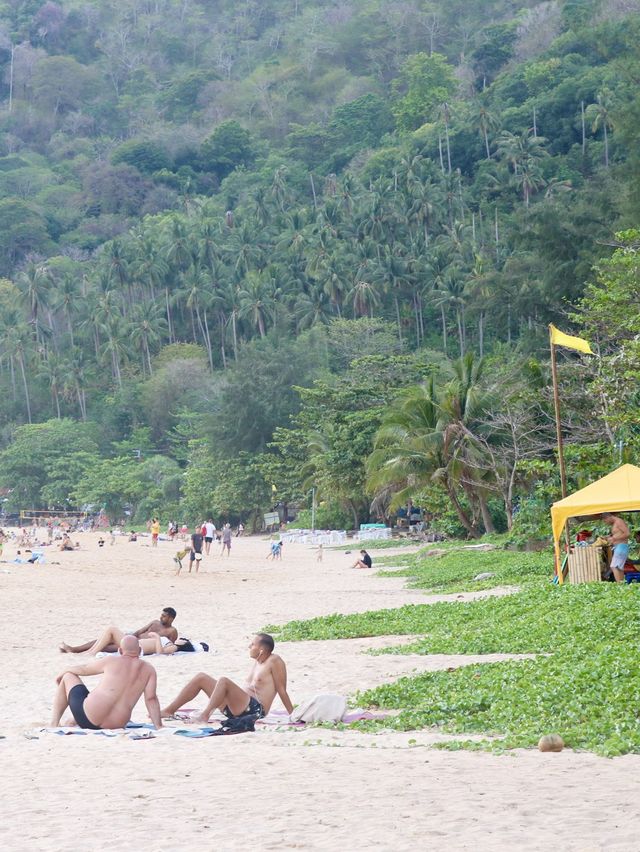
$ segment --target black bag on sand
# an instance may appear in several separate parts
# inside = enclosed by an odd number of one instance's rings
[[[224,720],[221,724],[221,728],[227,733],[255,732],[255,721],[259,718],[258,714],[250,713]]]

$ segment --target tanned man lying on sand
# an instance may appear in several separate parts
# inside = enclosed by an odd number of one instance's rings
[[[156,728],[162,727],[159,703],[156,692],[156,671],[150,664],[140,659],[140,644],[136,637],[128,635],[121,640],[118,656],[94,661],[85,665],[68,669],[57,677],[58,688],[54,700],[52,722],[53,727],[59,726],[63,712],[68,706],[78,726],[85,729],[105,729],[122,728],[130,721],[131,713],[143,693],[149,717]],[[93,676],[99,674],[103,675],[97,687],[90,693],[79,676]]]
[[[277,693],[288,713],[293,712],[293,705],[287,692],[287,673],[285,663],[279,655],[274,654],[274,640],[269,634],[260,633],[255,635],[249,647],[249,655],[254,662],[244,687],[240,687],[228,678],[222,677],[217,680],[204,673],[199,673],[184,687],[173,701],[160,711],[163,718],[171,717],[181,707],[197,696],[202,690],[210,699],[204,711],[191,719],[192,722],[207,723],[214,709],[220,709],[229,719],[250,713],[254,713],[261,717],[268,713]]]
[[[165,607],[161,613],[159,619],[153,620],[143,627],[131,634],[138,639],[156,639],[150,634],[157,634],[173,643],[178,637],[178,631],[172,626],[176,615],[176,610],[171,607]],[[98,652],[93,648],[99,642],[97,638],[76,646],[72,646],[64,642],[59,646],[59,650],[64,653],[83,653],[87,651]],[[119,639],[97,649],[112,653],[118,650]],[[154,653],[154,651],[145,651],[145,653]]]

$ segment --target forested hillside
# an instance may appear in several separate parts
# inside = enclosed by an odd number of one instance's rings
[[[548,321],[592,335],[603,359],[564,364],[565,428],[577,478],[636,453],[634,384],[640,365],[637,301],[640,155],[640,0],[384,1],[264,0],[249,2],[178,0],[12,0],[0,4],[0,390],[0,482],[8,491],[6,508],[102,505],[117,519],[126,506],[135,515],[242,517],[288,502],[307,504],[313,487],[322,502],[318,525],[354,524],[410,495],[428,504],[441,528],[471,535],[511,525],[515,508],[524,530],[538,528],[541,507],[558,494],[551,449],[546,342]],[[614,320],[606,293],[616,293]]]

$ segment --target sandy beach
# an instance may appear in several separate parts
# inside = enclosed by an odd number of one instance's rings
[[[81,663],[85,657],[63,657],[58,643],[89,640],[110,623],[134,630],[156,616],[164,606],[174,606],[179,635],[209,642],[215,653],[147,658],[157,667],[159,700],[165,704],[197,670],[242,681],[249,665],[247,649],[251,635],[266,625],[337,612],[347,613],[445,599],[405,588],[404,577],[375,577],[375,571],[349,570],[353,555],[327,549],[320,564],[312,547],[286,544],[282,562],[267,561],[268,543],[259,537],[233,538],[231,558],[222,558],[216,545],[197,574],[175,576],[172,558],[177,545],[162,541],[152,550],[149,538],[98,547],[96,534],[79,534],[81,550],[62,554],[47,547],[47,564],[39,566],[0,563],[5,647],[0,662],[0,759],[5,783],[0,803],[0,848],[13,852],[20,850],[286,849],[469,850],[636,850],[640,847],[635,785],[620,782],[640,771],[640,756],[609,760],[568,750],[556,755],[523,750],[505,756],[433,750],[429,746],[445,737],[436,731],[366,734],[350,730],[261,728],[254,734],[193,740],[172,735],[137,741],[95,735],[62,737],[42,731],[35,740],[24,735],[49,724],[56,675],[68,665]],[[414,671],[461,665],[478,657],[438,656],[371,657],[364,650],[407,639],[388,638],[280,643],[276,648],[288,664],[290,696],[296,703],[318,692],[352,693]],[[142,702],[133,714],[134,721],[146,721]],[[7,544],[3,559],[12,560],[16,547]]]

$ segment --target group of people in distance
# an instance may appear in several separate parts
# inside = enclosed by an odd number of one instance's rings
[[[249,655],[253,662],[245,685],[241,687],[227,677],[214,678],[202,672],[193,677],[167,706],[161,710],[157,694],[157,675],[153,666],[140,658],[145,653],[167,653],[162,649],[181,641],[173,624],[176,614],[172,607],[166,607],[159,617],[134,633],[126,634],[116,628],[109,628],[101,638],[77,646],[61,643],[60,650],[65,653],[96,653],[99,646],[108,651],[116,650],[117,654],[66,669],[56,678],[57,688],[53,705],[52,726],[57,727],[68,706],[76,724],[82,728],[98,730],[124,727],[129,721],[134,707],[142,695],[150,718],[155,728],[162,728],[162,719],[171,717],[181,707],[203,692],[209,699],[205,709],[190,721],[207,723],[212,713],[218,708],[228,719],[250,714],[259,719],[268,713],[277,694],[289,714],[293,711],[293,705],[287,691],[287,673],[284,661],[274,651],[274,639],[266,633],[255,634],[249,646]],[[89,691],[81,678],[102,674],[101,680],[93,691]],[[161,651],[146,651],[145,647],[161,647]],[[149,640],[155,644],[144,646]]]

